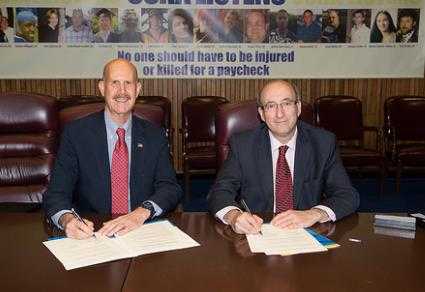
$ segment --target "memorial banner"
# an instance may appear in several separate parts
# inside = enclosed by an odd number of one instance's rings
[[[0,4],[0,79],[48,79],[99,78],[104,64],[112,58],[126,58],[135,64],[141,78],[244,78],[254,79],[283,78],[287,79],[318,78],[404,78],[423,77],[425,60],[424,39],[424,0],[347,0],[343,1],[325,0],[113,0],[35,1],[3,0]]]

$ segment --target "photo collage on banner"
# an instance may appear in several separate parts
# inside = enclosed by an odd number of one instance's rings
[[[420,9],[407,8],[383,10],[371,9],[329,9],[325,10],[311,9],[288,11],[284,9],[187,9],[179,8],[173,9],[151,8],[110,8],[57,7],[45,8],[23,7],[0,7],[0,43],[62,43],[66,44],[87,43],[255,43],[347,43],[357,44],[378,43],[417,43],[419,34]]]
[[[112,58],[124,58],[132,62],[139,71],[141,78],[302,78],[419,78],[424,76],[425,56],[423,34],[425,30],[424,16],[425,10],[425,0],[405,0],[401,3],[387,3],[383,0],[362,4],[355,0],[327,5],[318,0],[311,4],[277,0],[268,1],[264,0],[249,4],[245,1],[221,3],[198,0],[167,0],[154,2],[150,1],[112,0],[63,1],[41,0],[35,4],[23,1],[7,0],[0,3],[0,57],[8,56],[0,60],[9,70],[0,73],[0,79],[27,78],[99,78],[102,65]],[[28,55],[36,55],[29,66],[27,60]],[[46,62],[54,62],[56,66],[45,67]]]

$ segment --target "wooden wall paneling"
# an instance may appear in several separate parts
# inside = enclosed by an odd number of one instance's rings
[[[363,105],[363,114],[365,125],[369,125],[381,127],[383,123],[383,107],[385,99],[393,95],[409,94],[414,95],[425,95],[425,78],[415,78],[413,79],[298,79],[289,80],[297,85],[304,101],[311,102],[321,96],[331,94],[344,94],[351,95],[361,98]],[[172,104],[172,124],[175,130],[174,135],[174,162],[177,169],[181,171],[181,152],[182,148],[179,130],[181,126],[181,103],[184,98],[195,95],[210,95],[223,96],[233,102],[255,99],[261,89],[267,81],[262,79],[154,79],[141,80],[143,95],[161,95],[169,98]],[[100,94],[97,88],[97,79],[80,80],[76,79],[42,80],[31,80],[15,79],[13,80],[0,80],[0,92],[10,91],[23,92],[32,92],[52,95],[58,97],[75,94],[94,95]],[[375,142],[373,138],[368,138],[367,143],[371,145]]]

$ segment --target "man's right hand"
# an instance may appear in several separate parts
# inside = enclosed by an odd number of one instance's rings
[[[65,232],[67,237],[77,239],[85,239],[90,237],[93,236],[94,232],[94,226],[92,222],[88,220],[84,219],[83,219],[86,224],[85,224],[77,219],[72,213],[66,213],[60,217],[59,222],[59,223],[63,228]]]
[[[243,234],[256,234],[260,232],[263,221],[260,217],[254,215],[247,212],[242,212],[237,209],[233,209],[228,212],[224,217],[224,219],[232,228],[236,233]]]

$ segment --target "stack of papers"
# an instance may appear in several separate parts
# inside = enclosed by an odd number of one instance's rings
[[[389,215],[375,215],[375,218],[374,225],[380,227],[385,227],[402,229],[411,230],[416,230],[416,218],[410,217],[395,216]]]
[[[55,256],[64,266],[67,270],[125,258],[130,258],[146,254],[193,247],[200,245],[190,237],[168,221],[160,221],[154,223],[146,224],[122,236],[112,238],[96,235],[95,237],[83,240],[79,240],[68,238],[43,242],[43,243]]]
[[[282,255],[284,256],[305,253],[320,252],[327,251],[327,248],[321,244],[308,232],[304,229],[281,229],[270,224],[263,224],[261,230],[263,234],[247,235],[248,242],[251,250],[254,253],[264,253],[267,255]]]

